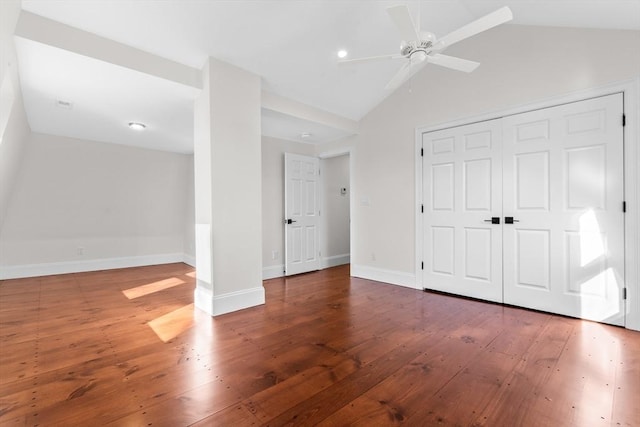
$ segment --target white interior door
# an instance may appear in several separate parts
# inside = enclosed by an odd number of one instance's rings
[[[514,218],[514,224],[504,224],[504,302],[520,306],[619,325],[624,324],[623,279],[624,248],[623,187],[623,131],[622,122],[623,106],[622,93],[511,116],[503,118],[504,174],[504,216]]]
[[[492,223],[492,217],[501,220],[502,206],[502,164],[501,129],[499,120],[492,120],[423,134],[424,244],[424,260],[423,283],[425,288],[494,301],[502,301],[502,230],[500,224]]]
[[[291,275],[311,271],[318,270],[320,266],[319,259],[318,231],[319,223],[319,193],[318,189],[319,167],[319,162],[317,158],[288,153],[285,153],[285,275]]]

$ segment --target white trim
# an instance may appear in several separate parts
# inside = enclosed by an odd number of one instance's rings
[[[416,277],[409,273],[398,271],[383,269],[362,265],[357,265],[351,264],[351,276],[402,286],[414,289],[420,289],[416,287]]]
[[[265,292],[262,286],[242,290],[214,296],[212,290],[201,286],[197,286],[194,292],[194,303],[197,308],[212,316],[216,316],[260,305],[265,304]]]
[[[196,259],[194,255],[190,255],[185,253],[184,255],[183,253],[183,260],[182,262],[190,266],[195,268],[196,266]]]
[[[317,155],[319,172],[318,181],[318,196],[317,201],[318,205],[318,230],[317,239],[318,268],[319,270],[323,269],[323,258],[322,251],[325,246],[324,243],[327,240],[328,226],[326,219],[327,219],[324,201],[325,197],[325,189],[324,180],[325,172],[323,159]],[[287,274],[285,264],[285,275]]]
[[[286,267],[282,264],[278,265],[265,267],[263,267],[262,272],[262,279],[265,280],[284,276],[284,269]]]
[[[420,152],[424,148],[422,142],[422,133],[419,128],[416,128],[415,133],[415,198],[416,202],[415,211],[415,222],[414,224],[416,232],[415,241],[415,268],[416,288],[420,289],[424,289],[422,264],[424,261],[423,253],[424,217],[421,207],[424,203],[423,196],[423,157]]]
[[[625,215],[625,285],[627,289],[625,328],[640,331],[640,213],[640,173],[637,168],[640,163],[640,151],[639,147],[640,141],[640,76],[633,81],[623,86],[624,98],[624,109],[627,120],[624,130],[625,170],[624,182],[627,211]]]
[[[10,265],[0,266],[0,280],[10,279],[24,278],[73,273],[96,271],[144,266],[184,262],[185,255],[181,253],[174,253],[172,254],[162,254],[138,256],[72,261],[22,265]]]
[[[195,280],[197,284],[194,293],[194,306],[198,309],[212,316],[214,311],[213,308],[213,294],[212,290],[208,288],[206,284],[200,284],[204,282],[198,279]]]
[[[321,260],[321,269],[329,268],[350,263],[350,254],[342,254],[340,255],[331,256],[327,257],[323,257]]]
[[[416,160],[416,210],[419,211],[423,195],[418,193],[418,177],[422,177],[423,164],[419,155],[423,133],[504,117],[525,112],[622,92],[624,96],[624,109],[627,120],[624,132],[625,171],[624,173],[625,199],[627,203],[627,212],[625,216],[625,284],[627,292],[625,328],[640,331],[640,176],[636,167],[640,162],[640,107],[640,75],[636,78],[599,87],[572,92],[566,94],[513,107],[427,126],[417,127],[415,132]],[[416,219],[416,273],[417,283],[421,285],[422,275],[419,270],[422,259],[422,237],[424,233],[422,219]]]

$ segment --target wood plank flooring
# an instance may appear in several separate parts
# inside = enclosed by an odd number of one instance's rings
[[[374,426],[640,426],[640,333],[601,324],[415,290],[349,277],[348,265],[294,277],[265,281],[266,305],[212,318],[193,308],[194,272],[183,263],[158,266],[4,281],[0,283],[0,426],[45,426],[216,426],[351,425]]]

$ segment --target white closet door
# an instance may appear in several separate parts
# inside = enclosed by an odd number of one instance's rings
[[[500,224],[491,224],[492,216],[500,219],[502,207],[502,188],[501,131],[499,119],[423,134],[424,163],[423,168],[424,208],[424,260],[423,284],[425,288],[494,301],[502,301],[502,233]]]
[[[623,195],[623,161],[622,94],[607,96],[511,116],[503,118],[504,174],[504,217],[513,217],[516,222],[504,225],[504,303],[619,325],[624,324],[623,281],[624,240]]]

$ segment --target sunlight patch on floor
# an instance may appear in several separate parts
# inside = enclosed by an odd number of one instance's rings
[[[194,304],[189,304],[157,318],[151,320],[148,324],[160,339],[164,342],[166,342],[179,335],[193,326],[194,322]]]
[[[143,285],[125,290],[122,291],[125,296],[129,299],[133,299],[137,298],[166,289],[186,283],[186,282],[178,278],[174,277],[172,278],[166,279]]]

